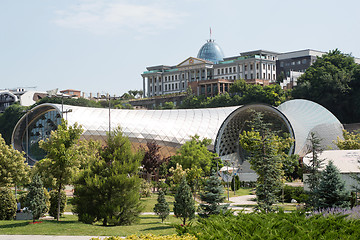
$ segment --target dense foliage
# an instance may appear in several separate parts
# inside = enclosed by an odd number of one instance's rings
[[[208,217],[211,215],[215,214],[219,214],[226,211],[229,205],[227,204],[221,204],[225,200],[225,196],[223,194],[224,190],[220,180],[217,175],[217,173],[213,172],[213,173],[207,180],[205,184],[204,191],[204,192],[200,194],[200,198],[202,202],[200,205],[200,209],[199,216],[202,217]]]
[[[269,85],[264,87],[260,85],[245,84],[245,80],[241,79],[236,81],[230,88],[228,93],[221,94],[214,97],[206,97],[205,95],[197,96],[190,94],[185,98],[179,108],[209,108],[241,105],[251,103],[263,103],[272,105],[277,106],[286,101],[289,96],[287,92],[281,89],[280,85]]]
[[[192,235],[186,234],[182,236],[174,235],[176,234],[170,235],[162,236],[150,234],[145,234],[147,235],[139,235],[141,236],[133,235],[128,236],[124,239],[128,240],[197,240],[197,238],[196,237]],[[93,238],[90,240],[121,240],[125,238],[121,237],[117,236],[118,237],[111,236],[113,237],[97,238]]]
[[[29,181],[28,175],[29,167],[25,162],[25,158],[23,157],[23,153],[21,153],[10,146],[6,144],[0,133],[0,167],[1,165],[0,174],[0,186],[11,186],[28,183]]]
[[[185,178],[183,178],[179,186],[175,195],[174,210],[174,212],[175,216],[181,219],[183,223],[183,225],[185,225],[187,220],[191,220],[191,219],[195,218],[195,202],[192,196],[190,189],[190,187],[188,186]]]
[[[360,118],[360,66],[354,62],[354,58],[350,55],[343,53],[337,49],[335,49],[317,59],[305,72],[298,80],[297,87],[293,90],[292,94],[294,98],[301,98],[310,100],[318,103],[326,108],[334,114],[341,122],[346,123],[358,122]]]
[[[182,145],[175,155],[171,157],[170,166],[176,166],[177,164],[181,165],[186,172],[186,178],[189,184],[192,188],[195,193],[196,187],[200,178],[202,177],[209,176],[212,170],[216,169],[216,162],[214,159],[217,155],[209,151],[207,147],[211,142],[211,140],[205,138],[201,140],[199,136],[191,136],[191,140]]]
[[[47,207],[46,202],[47,204],[47,199],[45,193],[44,187],[43,186],[42,181],[39,175],[34,175],[32,179],[32,181],[28,187],[28,191],[25,202],[25,206],[27,207],[27,211],[31,212],[34,221],[38,219],[44,214],[46,213]]]
[[[27,107],[21,106],[17,103],[15,103],[6,108],[4,112],[0,114],[0,133],[3,137],[6,143],[6,144],[10,145],[11,143],[11,138],[13,130],[15,126],[20,119],[25,113],[27,109]]]
[[[50,207],[48,212],[50,216],[51,216],[55,218],[57,217],[58,203],[58,193],[56,190],[52,190],[50,193]],[[65,191],[62,190],[60,195],[61,199],[60,206],[60,217],[63,214],[66,206],[67,197],[66,196]]]
[[[288,138],[284,138],[278,135],[279,133],[273,130],[272,129],[272,123],[266,123],[263,119],[263,113],[254,111],[251,113],[253,117],[250,123],[251,131],[244,131],[240,134],[239,139],[240,144],[249,154],[248,160],[251,165],[251,168],[258,174],[256,189],[257,209],[267,212],[273,211],[275,210],[274,205],[278,199],[278,193],[281,189],[282,183],[285,174],[283,169],[284,161],[286,159],[286,149],[289,149],[292,143],[292,139]]]
[[[350,132],[343,130],[343,136],[344,140],[342,140],[338,135],[337,140],[335,143],[339,149],[344,150],[360,149],[360,131]]]
[[[280,212],[278,213],[270,213],[266,214],[262,213],[240,214],[236,216],[231,214],[225,215],[215,215],[209,218],[199,219],[199,222],[187,228],[187,232],[196,236],[199,240],[226,239],[284,239],[284,240],[295,239],[359,239],[360,235],[360,219],[351,220],[345,219],[346,216],[336,215],[330,215],[326,217],[319,215],[308,217],[303,213],[286,213]]]
[[[158,195],[157,202],[155,205],[154,209],[153,209],[155,213],[156,214],[161,218],[162,222],[167,218],[170,212],[170,210],[168,202],[166,200],[164,192],[160,190]]]
[[[319,204],[319,200],[320,196],[319,195],[318,188],[320,183],[321,175],[320,169],[324,160],[319,158],[319,154],[320,154],[322,150],[320,144],[321,140],[318,138],[314,132],[311,132],[309,137],[308,138],[308,143],[309,141],[308,148],[310,153],[312,153],[312,157],[310,159],[309,164],[305,167],[307,174],[308,172],[308,177],[305,181],[305,183],[307,183],[309,187],[309,198],[307,202],[307,206],[311,208],[315,208],[320,205]]]
[[[127,225],[136,221],[141,211],[140,198],[140,179],[137,174],[139,169],[141,160],[143,156],[141,152],[133,153],[131,150],[131,144],[128,138],[124,136],[119,128],[113,132],[109,133],[106,144],[99,152],[99,159],[91,163],[88,169],[83,170],[75,184],[74,198],[73,202],[75,206],[74,212],[78,214],[79,220],[86,223],[92,223],[96,221],[102,221],[103,225]]]
[[[17,206],[16,200],[14,195],[11,189],[6,187],[0,187],[0,220],[12,220],[16,212]]]

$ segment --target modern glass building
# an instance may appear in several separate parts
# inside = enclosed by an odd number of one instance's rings
[[[252,173],[245,158],[246,154],[239,145],[239,134],[244,130],[248,129],[247,123],[253,110],[263,112],[265,121],[272,123],[274,130],[286,133],[296,140],[288,154],[296,153],[303,157],[308,151],[307,146],[307,138],[311,132],[315,132],[322,141],[322,146],[336,148],[332,142],[342,135],[342,124],[327,110],[318,104],[307,100],[292,100],[281,104],[278,108],[263,104],[254,104],[230,107],[201,109],[151,110],[133,110],[115,109],[93,108],[53,104],[43,104],[34,108],[20,119],[13,131],[12,142],[15,149],[28,153],[29,164],[33,165],[38,160],[43,159],[45,153],[38,147],[38,142],[48,137],[53,129],[55,131],[63,116],[71,125],[77,122],[84,130],[81,138],[86,139],[105,140],[106,132],[119,126],[132,143],[134,150],[150,141],[154,141],[161,146],[161,155],[166,156],[175,154],[177,149],[194,135],[198,135],[202,138],[208,138],[213,141],[209,148],[217,153],[222,159],[236,161],[243,165],[242,172],[244,176]]]

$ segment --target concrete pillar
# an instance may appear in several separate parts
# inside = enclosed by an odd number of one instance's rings
[[[146,92],[145,87],[145,77],[143,77],[143,96],[145,99],[146,95],[146,93],[145,90]]]

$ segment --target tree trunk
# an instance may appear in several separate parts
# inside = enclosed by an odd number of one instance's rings
[[[62,184],[59,184],[58,193],[58,202],[57,206],[58,204],[57,209],[57,220],[58,222],[60,218],[60,214],[61,198],[61,190]]]

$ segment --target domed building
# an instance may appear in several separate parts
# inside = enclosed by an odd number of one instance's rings
[[[196,57],[190,57],[178,64],[173,66],[166,65],[162,65],[147,67],[147,71],[143,72],[143,87],[144,97],[150,98],[165,95],[185,92],[190,87],[195,95],[203,95],[211,97],[228,91],[231,84],[237,79],[244,79],[247,83],[254,84],[266,85],[276,81],[276,62],[278,53],[262,50],[240,53],[240,55],[226,58],[221,48],[213,39],[209,39],[200,49]]]
[[[224,54],[222,50],[219,45],[214,42],[214,40],[210,39],[202,46],[198,53],[197,58],[198,58],[213,62],[214,63],[218,63],[224,60]]]

